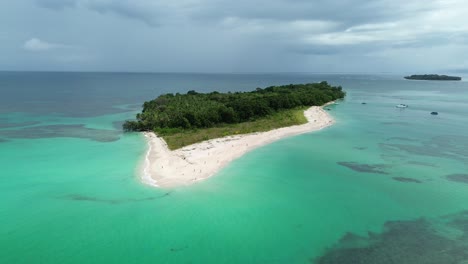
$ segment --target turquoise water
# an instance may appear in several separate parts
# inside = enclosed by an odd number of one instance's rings
[[[0,262],[5,263],[457,263],[468,258],[468,202],[468,126],[467,117],[468,82],[426,82],[401,80],[399,76],[284,74],[244,75],[172,74],[26,73],[0,73],[0,249]],[[139,134],[122,134],[119,122],[133,117],[142,101],[166,92],[247,90],[268,85],[322,81],[344,86],[348,94],[344,102],[327,107],[338,123],[322,131],[282,140],[256,150],[235,161],[213,178],[196,185],[168,190],[155,189],[141,184],[135,173],[146,148],[145,139]],[[394,107],[400,103],[409,104],[409,108],[401,110]],[[430,255],[440,251],[452,253],[437,255],[440,259]],[[431,111],[439,111],[439,116],[430,116]]]

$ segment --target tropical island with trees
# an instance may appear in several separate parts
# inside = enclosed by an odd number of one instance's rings
[[[325,81],[320,83],[294,84],[261,88],[248,92],[221,93],[217,92],[205,93],[199,93],[193,90],[183,94],[164,94],[153,100],[145,102],[141,113],[136,114],[136,120],[126,121],[123,125],[124,131],[142,131],[153,132],[165,140],[169,148],[173,150],[202,141],[233,135],[267,131],[278,128],[308,123],[303,111],[312,106],[320,106],[332,101],[344,98],[345,94],[341,86],[332,86]]]
[[[429,80],[448,81],[459,81],[463,78],[456,76],[441,75],[435,74],[426,74],[422,75],[416,75],[406,76],[403,78],[410,80]]]

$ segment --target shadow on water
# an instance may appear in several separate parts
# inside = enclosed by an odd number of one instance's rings
[[[120,139],[120,131],[87,128],[82,124],[77,124],[75,125],[53,125],[30,127],[20,129],[0,131],[0,136],[11,138],[31,139],[46,138],[52,138],[65,137],[78,138],[89,139],[94,141],[103,142],[111,142],[116,141]]]
[[[423,218],[415,220],[405,221],[393,221],[385,223],[383,232],[378,234],[376,233],[370,233],[366,236],[361,236],[351,233],[345,234],[336,245],[326,251],[324,255],[310,261],[311,263],[320,264],[392,264],[396,263],[401,264],[458,264],[467,263],[468,257],[468,210],[460,213],[433,219],[427,219]]]
[[[337,164],[358,172],[368,173],[385,174],[389,174],[386,172],[382,170],[387,167],[388,167],[388,165],[382,164],[365,164],[354,162],[337,162]]]
[[[75,201],[80,201],[93,202],[111,204],[116,205],[114,204],[119,204],[137,202],[151,201],[167,197],[171,194],[171,192],[167,192],[167,193],[158,196],[142,198],[135,199],[137,198],[121,199],[106,199],[95,197],[77,194],[72,194],[61,197],[58,198],[60,199]]]

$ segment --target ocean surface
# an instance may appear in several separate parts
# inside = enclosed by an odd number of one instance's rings
[[[0,72],[0,263],[303,263],[412,263],[467,263],[468,255],[468,82],[444,82],[410,81],[395,75],[253,74],[154,74],[114,73],[30,73]],[[323,81],[342,86],[348,94],[345,100],[326,108],[337,121],[335,125],[321,131],[281,140],[253,151],[232,163],[211,179],[192,186],[164,190],[146,186],[140,182],[137,173],[147,146],[143,136],[136,133],[123,134],[121,122],[133,118],[144,101],[169,92],[245,91],[265,86]],[[395,108],[400,103],[410,105],[405,109]]]

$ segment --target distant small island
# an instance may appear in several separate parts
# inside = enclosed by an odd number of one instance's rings
[[[428,80],[447,81],[459,81],[463,78],[456,76],[441,75],[435,74],[426,74],[422,75],[416,75],[406,76],[403,78],[410,80]]]

